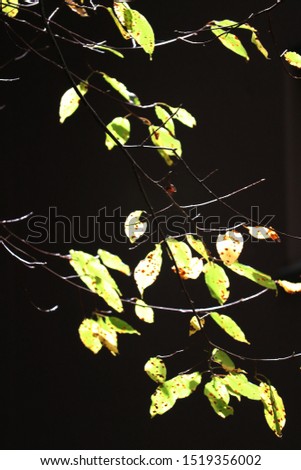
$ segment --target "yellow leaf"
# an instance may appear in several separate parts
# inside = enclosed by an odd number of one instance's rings
[[[287,293],[292,294],[301,292],[301,282],[297,283],[290,282],[285,280],[279,280],[275,282],[282,287]]]
[[[14,17],[18,14],[19,10],[19,1],[17,0],[2,0],[1,3],[1,9],[3,13],[9,17],[13,18]]]
[[[70,116],[76,111],[80,103],[80,96],[76,92],[74,88],[70,88],[65,92],[61,98],[59,110],[60,123],[62,123]],[[88,86],[87,82],[82,82],[76,86],[77,88],[82,95],[86,94],[88,90]]]
[[[199,331],[204,327],[205,323],[205,319],[199,319],[197,316],[193,316],[190,321],[189,330],[189,336],[191,336]]]
[[[217,237],[216,247],[221,259],[226,265],[230,265],[235,262],[238,258],[243,248],[244,241],[242,235],[238,231],[232,230],[233,231],[228,231],[224,234],[219,234],[218,239]]]
[[[275,241],[280,241],[280,237],[279,236],[272,227],[268,228],[263,226],[245,226],[245,227],[249,232],[252,237],[259,239],[271,239]]]
[[[284,54],[284,57],[287,62],[292,66],[299,68],[301,68],[301,55],[295,52],[290,51],[286,51]]]
[[[154,313],[153,309],[146,304],[143,300],[139,299],[136,300],[135,309],[135,313],[139,319],[147,323],[153,323],[154,321]]]
[[[149,286],[153,284],[157,278],[160,272],[162,263],[162,249],[160,244],[156,244],[156,248],[147,255],[145,259],[141,260],[136,267],[134,272],[134,276],[137,286],[142,297],[145,289]]]

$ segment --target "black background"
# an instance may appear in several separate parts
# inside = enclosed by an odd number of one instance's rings
[[[171,412],[151,420],[147,411],[155,385],[143,373],[143,365],[151,355],[166,354],[187,345],[188,317],[170,312],[157,312],[155,326],[142,325],[127,307],[128,320],[144,334],[120,339],[120,357],[112,357],[106,350],[95,356],[80,343],[77,331],[80,323],[101,302],[38,268],[30,270],[14,259],[3,248],[1,252],[2,320],[1,335],[2,391],[1,421],[4,448],[57,449],[201,449],[298,449],[300,445],[300,360],[268,363],[239,363],[252,374],[257,371],[267,375],[283,397],[287,411],[287,423],[282,439],[277,439],[266,425],[260,403],[245,401],[234,403],[235,414],[224,421],[215,415],[201,391],[179,402]],[[299,207],[300,189],[300,83],[288,76],[278,55],[286,49],[300,50],[301,7],[298,1],[289,0],[269,15],[262,15],[252,22],[262,33],[260,37],[270,52],[271,61],[266,61],[250,43],[248,32],[240,32],[250,54],[250,63],[226,50],[217,40],[206,47],[179,43],[157,48],[152,62],[140,51],[129,51],[123,61],[111,55],[90,54],[75,47],[61,44],[70,69],[85,78],[92,68],[103,71],[125,83],[146,103],[163,100],[173,106],[182,105],[197,117],[198,127],[192,130],[178,126],[178,135],[183,144],[183,156],[200,177],[216,168],[220,170],[209,180],[212,189],[222,195],[264,177],[266,182],[230,199],[236,208],[250,216],[251,206],[260,206],[260,215],[274,214],[273,227],[300,235]],[[82,221],[106,206],[108,213],[121,205],[124,216],[134,209],[147,209],[129,165],[117,149],[109,153],[104,146],[104,136],[84,105],[61,126],[58,121],[59,98],[70,85],[63,71],[30,52],[23,60],[12,62],[0,72],[2,77],[20,76],[19,82],[2,83],[1,140],[2,179],[1,218],[11,218],[30,212],[47,217],[49,207],[56,207],[59,215],[80,215]],[[231,342],[212,325],[209,338],[233,351],[254,357],[280,357],[300,350],[300,297],[280,294],[277,299],[271,293],[229,310],[252,343],[251,348]],[[266,1],[164,1],[136,0],[135,7],[149,18],[159,40],[173,37],[173,31],[196,29],[213,19],[242,19],[270,4]],[[284,274],[293,281],[299,279],[300,241],[283,236],[281,243],[249,244],[241,260],[277,277]],[[124,44],[111,33],[112,20],[103,13],[83,20],[64,7],[57,18],[100,42],[110,33],[113,41]],[[149,289],[145,298],[148,303],[188,307],[177,281],[166,266],[156,286]],[[201,202],[210,197],[179,166],[172,179],[178,190],[175,198],[181,203]],[[208,345],[192,341],[192,350],[167,361],[170,377],[193,365]],[[120,108],[101,94],[89,92],[91,102],[106,123],[120,113]],[[88,244],[64,243],[61,237],[56,244],[45,243],[41,248],[66,254],[71,247],[95,253],[100,244],[96,241]],[[158,178],[165,168],[156,154],[137,151],[132,155]],[[21,52],[12,42],[17,39],[1,25],[2,63]],[[146,254],[147,246],[142,246],[132,253],[127,246],[102,246],[117,253],[133,266]],[[194,283],[188,285],[197,306],[215,305],[205,289]],[[231,294],[232,300],[257,292],[256,286],[239,279],[234,284]],[[204,215],[220,215],[224,224],[232,214],[217,204],[204,210]],[[49,258],[48,263],[63,275],[71,272],[66,264]],[[11,25],[28,39],[33,38],[33,32],[11,21]],[[157,208],[163,202],[162,197],[146,185]],[[27,227],[25,221],[12,227],[20,235],[26,237]],[[46,309],[57,303],[60,309],[48,313],[37,310],[33,304]],[[43,48],[51,42],[41,34],[35,46]],[[53,49],[40,49],[49,57],[58,60]],[[141,135],[141,125],[135,124],[133,141]],[[137,291],[126,282],[127,295],[137,295]],[[47,12],[51,11],[54,2],[46,2]],[[115,277],[123,285],[122,276]]]

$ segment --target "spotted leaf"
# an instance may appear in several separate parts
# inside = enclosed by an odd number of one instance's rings
[[[192,257],[190,247],[185,243],[171,238],[167,240],[168,247],[171,251],[174,260],[177,265],[172,268],[174,272],[179,274],[182,279],[197,279],[202,271],[203,269],[203,260],[196,257]]]
[[[300,69],[301,67],[301,55],[295,52],[290,51],[286,51],[283,55],[286,61],[292,66]]]
[[[299,293],[301,292],[301,282],[296,283],[287,281],[285,280],[279,280],[275,282],[282,287],[285,291],[286,292],[290,294]]]
[[[13,18],[18,14],[19,10],[19,0],[2,0],[1,3],[1,9],[2,13],[3,13],[9,17]]]
[[[134,276],[139,292],[143,298],[144,290],[155,282],[160,272],[162,263],[162,249],[160,244],[156,244],[156,248],[147,255],[145,259],[141,260],[136,267],[134,272]]]
[[[189,330],[189,336],[191,336],[199,331],[204,327],[205,323],[205,319],[198,318],[197,316],[193,316],[190,321]]]
[[[191,235],[186,235],[186,238],[190,246],[198,253],[204,258],[208,261],[209,261],[209,255],[207,250],[202,240],[198,239],[197,239]]]
[[[146,304],[143,300],[139,299],[137,299],[135,305],[135,313],[139,319],[147,323],[153,323],[154,321],[154,310]]]
[[[270,239],[276,241],[280,241],[280,237],[279,236],[275,231],[274,229],[265,227],[263,226],[246,226],[246,228],[249,232],[251,236],[257,239],[261,240],[265,239]]]
[[[227,353],[216,348],[212,350],[211,360],[221,365],[223,369],[227,371],[227,372],[236,370],[235,369],[235,365],[231,358],[229,357]]]
[[[204,393],[207,397],[213,409],[220,417],[225,418],[230,415],[233,415],[234,411],[232,407],[228,405],[230,400],[229,392],[227,388],[222,379],[216,376],[212,378],[212,380],[205,385],[204,389]]]
[[[256,283],[268,289],[276,290],[277,288],[276,283],[270,276],[259,271],[249,266],[241,264],[237,262],[233,263],[233,264],[226,266],[237,274],[247,278]]]
[[[145,232],[147,228],[147,223],[140,220],[141,216],[145,212],[141,210],[136,210],[132,212],[131,212],[126,219],[124,227],[126,235],[129,239],[131,243],[135,243]]]
[[[151,357],[147,362],[144,367],[145,372],[146,372],[151,379],[157,383],[161,384],[165,382],[167,373],[166,367],[163,360],[159,358],[155,357]]]
[[[210,315],[213,320],[230,336],[237,341],[243,342],[249,344],[250,344],[248,340],[246,338],[244,333],[241,329],[232,318],[226,315],[221,314],[214,312],[210,314]]]
[[[282,398],[279,395],[275,387],[267,383],[261,382],[260,384],[261,394],[261,398],[264,408],[264,415],[268,425],[276,435],[278,437],[282,437],[282,430],[285,425],[286,421],[286,415],[284,406]]]
[[[114,135],[121,145],[124,145],[128,140],[130,136],[130,122],[127,118],[119,117],[115,117],[107,126],[108,130]],[[109,134],[106,134],[105,144],[110,151],[114,146],[118,145]]]
[[[59,113],[60,123],[62,123],[76,111],[79,106],[81,97],[77,93],[74,88],[70,88],[65,92],[61,98],[60,102]],[[81,82],[76,87],[83,96],[87,93],[88,89],[88,82]]]
[[[241,253],[243,248],[244,242],[243,237],[241,233],[235,230],[231,230],[226,232],[225,234],[219,234],[216,243],[216,247],[221,259],[226,265],[230,265],[237,260]]]
[[[232,27],[232,21],[228,20],[220,21],[214,20],[209,23],[212,32],[226,48],[239,55],[246,59],[248,62],[249,58],[248,53],[239,39],[236,35],[226,31]]]
[[[116,79],[104,73],[102,73],[102,75],[105,81],[110,84],[113,89],[115,90],[124,98],[129,102],[133,104],[137,105],[141,104],[139,99],[134,93],[130,92],[124,84]]]
[[[159,147],[158,152],[164,159],[167,165],[171,166],[173,163],[173,158],[181,157],[182,153],[182,150],[180,141],[173,137],[169,131],[163,127],[157,127],[153,125],[149,126],[149,130],[153,144]]]
[[[220,266],[212,262],[210,262],[205,265],[203,270],[205,274],[205,281],[212,297],[216,299],[220,304],[224,304],[227,300],[230,293],[228,289],[230,285],[229,280],[223,268]]]

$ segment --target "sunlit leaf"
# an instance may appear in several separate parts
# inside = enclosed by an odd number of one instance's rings
[[[282,398],[279,395],[275,387],[267,383],[261,382],[260,384],[261,394],[261,398],[264,408],[264,412],[265,418],[269,426],[278,438],[282,436],[282,430],[285,425],[286,421],[286,415],[284,406]]]
[[[247,226],[245,227],[249,232],[252,237],[263,240],[264,239],[271,239],[275,241],[280,241],[280,237],[279,236],[275,231],[274,229],[265,227],[263,226]]]
[[[286,51],[284,54],[284,57],[287,62],[292,66],[299,68],[301,68],[301,55],[295,52],[290,51]]]
[[[201,383],[202,375],[197,372],[190,374],[185,374],[177,376],[165,382],[159,386],[151,397],[151,402],[150,413],[153,418],[157,414],[161,415],[163,414],[172,408],[178,399],[186,398],[187,397],[196,390],[197,386]]]
[[[182,152],[181,144],[179,140],[175,139],[167,129],[161,127],[161,128],[152,125],[149,126],[149,130],[153,144],[161,148],[156,149],[158,150],[159,154],[163,157],[168,166],[173,165],[173,161],[171,157],[177,158],[174,151],[176,151],[177,156],[181,158]]]
[[[275,282],[282,287],[287,293],[292,294],[301,292],[301,282],[296,283],[287,281],[285,280],[279,280]]]
[[[126,219],[124,227],[126,235],[129,239],[131,243],[135,243],[145,232],[147,228],[147,223],[140,220],[140,218],[144,211],[140,210],[136,210],[136,211],[131,212],[127,218]]]
[[[251,31],[251,43],[256,46],[256,47],[261,54],[267,59],[269,58],[268,53],[268,52],[264,47],[260,40],[259,39],[256,29],[248,24],[249,23],[245,23],[240,25],[239,24],[239,29],[245,29]],[[237,25],[237,23],[233,22],[233,23]]]
[[[179,241],[171,238],[166,240],[169,248],[170,249],[177,267],[173,266],[173,271],[179,274],[182,279],[197,279],[203,269],[203,263],[202,259],[196,257],[192,258],[191,251],[188,245],[184,242]]]
[[[105,46],[101,44],[93,44],[88,48],[93,49],[99,49],[105,51],[110,52],[117,56],[121,58],[124,58],[124,56],[121,52],[110,47]]]
[[[202,240],[194,238],[192,235],[186,235],[186,238],[191,247],[204,258],[208,261],[209,261],[209,256],[206,248]]]
[[[248,340],[246,338],[244,333],[241,329],[232,318],[226,315],[221,314],[214,312],[213,311],[210,315],[213,320],[229,335],[237,341],[243,342],[249,344],[250,344]]]
[[[146,304],[143,300],[139,299],[136,300],[135,309],[135,313],[139,319],[147,323],[153,323],[154,321],[154,313],[153,309]]]
[[[212,351],[211,360],[219,364],[223,367],[223,369],[229,372],[235,370],[235,365],[231,358],[229,357],[227,353],[216,348]]]
[[[245,374],[228,373],[223,379],[223,383],[228,386],[227,387],[231,389],[231,391],[238,395],[241,395],[249,399],[254,400],[261,400],[261,390],[259,386],[249,382]]]
[[[122,261],[118,256],[111,253],[105,250],[101,249],[99,249],[97,253],[101,259],[102,263],[108,267],[115,270],[119,271],[125,274],[126,275],[130,276],[131,272],[129,266]]]
[[[248,53],[239,39],[236,35],[225,31],[230,27],[232,22],[229,20],[219,21],[215,20],[210,22],[210,26],[212,33],[216,35],[221,43],[227,48],[233,52],[243,57],[248,61],[249,59]]]
[[[157,116],[162,122],[163,123],[165,128],[173,135],[175,135],[175,128],[173,120],[171,117],[171,116],[165,109],[158,105],[155,106],[155,111]]]
[[[76,2],[72,0],[65,0],[65,2],[70,9],[82,17],[88,17],[88,14],[85,8]],[[83,3],[82,1],[81,3]]]
[[[277,288],[275,281],[268,275],[261,272],[249,266],[241,264],[237,262],[236,262],[231,265],[226,266],[237,274],[247,278],[256,283],[268,289],[276,290]]]
[[[19,0],[2,0],[1,3],[1,9],[2,13],[3,13],[9,17],[13,18],[14,17],[18,14],[19,10]]]
[[[114,13],[113,9],[111,7],[107,7],[107,11],[109,12],[117,27],[123,38],[127,40],[131,38],[131,36],[122,25]]]
[[[106,303],[119,312],[123,312],[123,306],[120,297],[121,293],[116,283],[105,266],[101,264],[100,260],[86,253],[79,251],[70,250],[71,259],[70,263],[81,279],[91,291],[96,293],[105,300]]]
[[[143,297],[144,290],[155,282],[160,272],[162,263],[162,249],[160,244],[156,244],[156,248],[147,255],[145,259],[141,260],[136,267],[134,273],[134,277],[139,291],[142,297]]]
[[[70,116],[76,111],[80,103],[80,96],[76,92],[74,88],[70,88],[65,92],[61,98],[60,103],[59,111],[60,123],[62,123]],[[88,82],[82,82],[77,85],[77,88],[83,97],[87,93],[88,89]]]
[[[241,233],[235,230],[231,230],[226,232],[225,234],[219,234],[216,243],[216,247],[221,259],[225,264],[229,265],[236,261],[242,251],[244,243],[243,237]]]
[[[130,122],[127,118],[119,117],[115,117],[107,126],[108,130],[113,134],[120,143],[120,144],[124,145],[128,140],[130,136]],[[105,144],[110,151],[115,145],[117,145],[115,141],[112,139],[110,135],[106,134]]]
[[[122,334],[135,334],[140,335],[140,332],[139,332],[126,322],[123,320],[117,317],[112,316],[108,316],[107,318],[106,316],[106,323],[109,327],[117,332],[117,333]]]
[[[121,24],[122,24],[130,35],[143,49],[147,53],[152,56],[154,50],[155,44],[155,39],[153,30],[150,24],[146,18],[140,13],[136,10],[131,9],[127,3],[114,2],[114,11]]]
[[[145,371],[152,380],[160,384],[164,383],[166,379],[167,372],[166,367],[163,360],[159,358],[155,357],[151,357],[147,362],[144,367]]]
[[[172,114],[172,118],[177,120],[181,122],[183,124],[191,128],[195,126],[196,126],[196,120],[193,115],[183,108],[179,108],[168,106]]]
[[[230,415],[233,415],[234,411],[232,407],[228,405],[230,400],[230,396],[228,391],[226,385],[224,384],[222,379],[216,376],[212,378],[212,380],[205,385],[204,389],[204,393],[207,397],[213,409],[220,417],[225,418]]]
[[[203,270],[205,274],[205,281],[208,287],[210,293],[212,297],[216,299],[220,304],[224,304],[227,300],[230,293],[228,289],[230,285],[229,280],[223,268],[220,266],[212,262],[210,262],[205,265]]]
[[[191,336],[199,331],[204,327],[205,323],[205,319],[201,319],[196,316],[193,316],[190,321],[189,330],[189,336]]]
[[[129,91],[125,85],[123,83],[112,77],[111,77],[104,73],[102,73],[102,75],[106,82],[110,84],[113,89],[114,89],[123,97],[129,102],[136,105],[140,105],[140,101],[138,97],[133,93]]]
[[[81,340],[83,344],[95,354],[97,354],[101,350],[102,346],[99,335],[99,326],[96,320],[89,319],[85,319],[81,324],[79,328],[79,335]]]

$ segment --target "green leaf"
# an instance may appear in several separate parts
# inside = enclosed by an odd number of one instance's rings
[[[301,55],[295,52],[290,51],[286,51],[283,56],[284,56],[285,60],[292,66],[294,67],[301,68]]]
[[[127,118],[119,117],[115,117],[107,126],[108,130],[115,136],[120,143],[120,144],[124,145],[128,140],[130,136],[130,123],[128,119]],[[117,145],[115,141],[112,139],[110,135],[106,134],[106,137],[105,144],[110,151],[113,147]]]
[[[249,59],[248,53],[237,36],[224,30],[232,26],[233,22],[229,20],[225,20],[221,21],[214,20],[210,23],[210,27],[213,34],[217,36],[220,42],[227,48],[233,52],[243,57],[248,61]]]
[[[213,320],[229,335],[237,341],[244,342],[248,344],[251,344],[247,340],[244,333],[243,332],[233,319],[226,315],[221,314],[214,312],[210,314],[210,315]]]
[[[140,333],[125,321],[117,317],[112,316],[108,316],[107,318],[106,316],[106,323],[109,327],[117,332],[117,333],[122,334],[135,334],[140,335]]]
[[[217,299],[220,304],[224,304],[227,300],[230,293],[228,289],[230,285],[229,280],[223,268],[220,266],[212,262],[210,262],[205,265],[203,270],[205,274],[205,281],[208,287],[210,293],[213,298]]]
[[[186,235],[186,238],[191,247],[204,258],[208,261],[209,261],[209,256],[206,248],[202,240],[194,238],[192,235]]]
[[[110,268],[121,272],[128,276],[130,276],[131,272],[129,266],[122,261],[118,256],[111,253],[105,250],[99,248],[98,252],[97,252],[103,264]]]
[[[249,399],[254,400],[261,400],[261,391],[259,386],[252,383],[248,381],[247,377],[243,374],[228,373],[223,379],[224,384],[235,394],[241,395]]]
[[[221,365],[223,369],[227,371],[227,372],[235,370],[235,365],[231,358],[229,357],[227,353],[216,348],[212,351],[211,360]]]
[[[181,144],[179,140],[175,139],[167,129],[158,127],[152,125],[149,126],[149,130],[153,144],[159,147],[163,147],[157,149],[159,153],[164,159],[167,165],[171,166],[173,163],[172,157],[174,158],[181,157],[182,151]],[[174,149],[176,151],[177,157],[175,154]]]
[[[227,265],[233,264],[237,260],[241,253],[243,248],[244,242],[243,237],[241,233],[235,230],[231,230],[223,234],[219,234],[217,238],[216,247],[222,261]]]
[[[155,39],[153,30],[150,24],[146,18],[140,13],[136,10],[132,10],[127,3],[114,2],[114,11],[121,24],[125,27],[127,31],[130,35],[142,48],[145,52],[149,54],[151,59],[154,50],[155,44]]]
[[[125,232],[131,243],[135,243],[145,232],[147,228],[147,223],[145,222],[141,222],[140,219],[141,215],[145,212],[142,210],[136,210],[132,212],[131,212],[126,219],[124,227]]]
[[[243,276],[260,285],[268,289],[277,290],[277,287],[275,282],[270,276],[259,271],[249,266],[241,264],[237,262],[236,262],[231,265],[226,266],[237,274]]]
[[[96,293],[105,300],[107,304],[119,312],[123,312],[123,306],[120,297],[121,293],[116,283],[105,266],[100,263],[100,260],[89,254],[79,251],[70,250],[71,259],[70,263],[81,279],[91,291]]]
[[[124,55],[120,52],[110,47],[105,46],[100,44],[95,44],[97,45],[92,44],[89,48],[92,49],[100,49],[105,51],[106,52],[110,52],[117,56],[117,57],[124,58]]]
[[[188,245],[184,242],[182,242],[172,238],[166,239],[166,241],[176,263],[177,269],[174,265],[172,268],[175,273],[179,274],[182,279],[197,279],[199,276],[203,269],[203,260],[196,257],[192,258],[191,251]]]
[[[153,418],[157,414],[161,415],[170,410],[174,405],[178,399],[186,398],[187,397],[196,390],[197,386],[201,383],[202,375],[198,372],[190,374],[185,374],[177,376],[165,382],[159,386],[151,397],[151,402],[150,413]]]
[[[151,357],[147,362],[144,367],[145,372],[146,372],[151,379],[157,383],[161,384],[165,382],[167,373],[166,367],[163,360],[159,358],[155,357]]]
[[[60,103],[59,111],[60,123],[62,123],[76,111],[79,106],[80,102],[80,96],[76,92],[74,88],[70,88],[65,92],[61,98]],[[82,95],[86,94],[88,90],[88,82],[81,82],[76,87]]]
[[[251,43],[256,46],[256,47],[261,54],[267,59],[269,58],[268,53],[268,52],[264,47],[259,39],[258,35],[257,34],[257,30],[253,27],[252,27],[247,23],[245,23],[238,26],[239,29],[243,29],[248,30],[252,32],[251,39]],[[235,22],[231,22],[230,20],[225,20],[229,23],[224,26],[231,27],[229,26],[237,27],[237,23]],[[232,23],[232,25],[228,24]]]
[[[165,109],[158,105],[155,106],[155,111],[158,118],[163,122],[165,129],[166,129],[173,135],[175,135],[175,128],[173,120],[171,117],[171,116]]]
[[[230,400],[230,396],[226,386],[221,378],[217,377],[213,377],[211,381],[207,383],[204,388],[204,394],[208,398],[211,405],[214,410],[220,417],[225,418],[230,415],[233,415],[234,411],[233,408],[228,405]]]
[[[81,340],[83,344],[95,354],[97,354],[101,350],[102,346],[99,335],[99,326],[96,320],[89,319],[84,319],[79,328],[79,335]]]
[[[139,319],[147,323],[153,323],[154,321],[154,313],[153,309],[146,304],[143,300],[139,299],[136,300],[135,309],[135,313]]]
[[[284,406],[282,398],[279,395],[275,387],[267,383],[261,382],[259,386],[261,391],[261,398],[264,408],[264,415],[268,425],[276,435],[278,437],[282,437],[282,429],[284,428],[286,421],[286,415]]]
[[[197,316],[193,316],[190,321],[189,330],[189,336],[191,336],[199,331],[204,327],[205,323],[205,319],[198,318]]]
[[[193,115],[183,108],[179,108],[168,106],[168,107],[172,114],[172,118],[177,120],[181,122],[183,124],[191,128],[192,128],[197,125],[196,124],[196,120]]]
[[[122,25],[114,13],[113,9],[111,7],[107,7],[107,11],[109,12],[117,27],[123,38],[127,40],[131,38],[131,36]]]
[[[160,272],[162,263],[162,249],[160,244],[156,244],[156,248],[147,255],[145,259],[141,260],[136,267],[134,272],[134,276],[139,292],[143,298],[144,290],[155,282]]]
[[[3,13],[9,17],[13,18],[14,17],[18,14],[19,10],[19,1],[17,0],[2,0],[1,3],[1,9],[2,13]]]
[[[128,90],[127,88],[123,83],[112,77],[111,77],[104,73],[102,73],[102,75],[106,82],[110,84],[113,89],[114,89],[123,97],[129,102],[136,105],[140,105],[140,101],[138,97],[133,93],[129,91]]]

